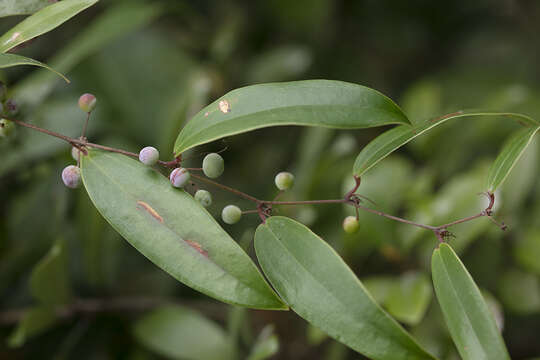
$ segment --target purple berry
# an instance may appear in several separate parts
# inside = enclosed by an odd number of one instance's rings
[[[149,147],[145,147],[140,151],[139,155],[139,159],[142,163],[146,165],[151,166],[157,163],[159,159],[159,153],[157,149],[153,147],[147,146]]]
[[[80,170],[77,166],[71,165],[70,165],[63,169],[62,174],[62,179],[65,185],[70,188],[74,189],[79,187],[81,179]]]
[[[97,100],[95,96],[94,95],[89,93],[84,93],[86,94],[81,95],[78,101],[78,104],[81,110],[87,113],[88,113],[92,112],[96,105]]]
[[[191,176],[190,175],[189,171],[184,168],[176,168],[171,172],[170,177],[170,181],[173,186],[179,188],[183,188],[189,181]]]

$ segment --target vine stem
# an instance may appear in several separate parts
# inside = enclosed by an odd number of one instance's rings
[[[243,212],[246,213],[258,213],[263,223],[271,213],[273,205],[300,205],[323,204],[347,204],[355,207],[356,211],[359,209],[399,222],[433,231],[439,241],[444,242],[445,237],[451,235],[447,230],[449,227],[486,216],[504,231],[508,227],[503,223],[500,224],[492,218],[492,209],[494,204],[495,198],[493,193],[489,192],[483,193],[489,198],[489,203],[486,209],[477,214],[450,222],[439,226],[435,226],[423,224],[392,215],[361,205],[361,195],[355,193],[359,188],[361,181],[360,177],[354,175],[355,183],[353,188],[345,194],[344,198],[340,199],[307,200],[301,201],[290,201],[262,200],[241,191],[214,181],[202,176],[192,173],[191,176],[196,179],[215,186],[250,201],[255,202],[257,206],[257,210]],[[89,116],[87,116],[82,135],[79,139],[69,137],[62,134],[14,119],[7,119],[19,125],[63,140],[78,148],[86,154],[85,147],[89,147],[122,154],[131,157],[138,158],[138,154],[124,150],[88,142],[84,136],[88,124]],[[170,161],[158,161],[159,164],[168,168],[175,168],[179,166],[182,160],[181,155]],[[201,168],[186,168],[189,170],[201,171]]]

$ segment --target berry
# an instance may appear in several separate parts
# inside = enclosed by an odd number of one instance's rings
[[[348,216],[344,219],[343,223],[343,227],[344,231],[348,234],[352,234],[357,232],[359,229],[359,222],[355,216]]]
[[[212,197],[210,192],[205,190],[197,190],[194,196],[195,200],[199,202],[203,207],[207,207],[211,205],[212,203]]]
[[[189,172],[189,171],[184,168],[176,168],[171,172],[170,176],[170,180],[171,184],[175,187],[180,188],[184,187],[189,181],[191,176]]]
[[[12,116],[10,117],[17,115],[18,111],[18,107],[16,102],[12,99],[8,99],[5,103],[5,108],[4,110],[7,116]]]
[[[276,175],[275,179],[275,183],[278,189],[281,190],[285,190],[289,189],[293,186],[294,182],[294,175],[288,172],[281,172]]]
[[[5,119],[0,119],[0,138],[6,138],[10,136],[15,130],[15,125],[12,121]]]
[[[62,174],[62,179],[65,185],[70,188],[74,189],[79,187],[81,179],[80,170],[77,166],[71,165],[70,165],[63,169]]]
[[[95,96],[92,94],[86,93],[82,95],[81,95],[78,101],[78,104],[81,110],[87,113],[88,113],[92,112],[96,105],[97,100]]]
[[[157,163],[159,159],[159,154],[158,150],[153,147],[147,146],[149,147],[145,147],[140,151],[139,155],[139,159],[142,163],[146,165],[151,166]]]
[[[222,209],[222,219],[225,223],[230,224],[234,224],[238,222],[241,218],[242,214],[240,208],[234,205],[228,205]]]
[[[210,178],[216,178],[220,176],[224,170],[224,160],[219,154],[215,153],[207,154],[203,160],[202,168],[205,175]]]

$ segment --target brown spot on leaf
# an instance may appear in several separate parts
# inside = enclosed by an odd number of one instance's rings
[[[161,223],[163,223],[164,222],[162,217],[148,204],[145,202],[141,201],[137,201],[138,206],[137,206],[139,209],[139,206],[143,208],[145,210],[153,217]]]
[[[208,257],[208,252],[204,250],[200,244],[194,241],[186,239],[187,240],[184,240],[187,244],[193,248],[201,254],[206,257]]]

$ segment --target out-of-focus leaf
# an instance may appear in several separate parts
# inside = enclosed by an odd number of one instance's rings
[[[276,48],[255,58],[252,63],[248,65],[247,72],[248,83],[257,83],[273,81],[283,81],[290,80],[295,77],[300,75],[306,71],[312,62],[312,55],[306,48],[298,46],[286,46],[282,47]]]
[[[49,252],[34,268],[30,277],[30,291],[34,298],[47,305],[54,305],[67,303],[71,297],[71,290],[69,282],[67,260],[65,249],[65,241],[60,238],[53,246]]]
[[[519,314],[530,314],[540,311],[540,286],[538,278],[535,275],[517,270],[508,270],[502,275],[498,285],[498,293],[501,301],[509,311]]]
[[[51,4],[51,0],[3,0],[0,3],[0,17],[10,16],[17,15],[24,15],[31,14]]]
[[[254,85],[233,90],[206,107],[193,117],[179,134],[175,144],[175,154],[177,155],[195,146],[225,137],[265,127],[289,125],[316,126],[345,129],[358,129],[393,124],[400,124],[409,122],[398,106],[388,98],[375,90],[362,86],[345,82],[325,80],[308,80],[303,81]]]
[[[540,126],[532,126],[521,130],[514,134],[505,144],[502,150],[493,164],[488,175],[487,186],[490,192],[494,192],[504,181],[531,141],[533,137],[540,128]]]
[[[499,302],[492,294],[482,288],[481,291],[482,295],[495,320],[498,329],[502,333],[504,326],[504,320],[503,307]]]
[[[528,270],[540,276],[540,230],[535,229],[523,235],[523,238],[518,241],[514,249],[514,256],[517,262],[522,266]]]
[[[389,291],[388,297],[385,303],[386,308],[390,314],[400,321],[410,325],[415,325],[421,321],[431,300],[432,294],[432,290],[429,279],[425,274],[417,272],[408,272],[399,277]]]
[[[271,217],[258,227],[255,236],[255,249],[263,270],[276,290],[295,312],[333,337],[359,352],[373,359],[434,359],[431,355],[424,351],[404,329],[377,305],[354,274],[332,248],[308,228],[288,218],[282,217]]]
[[[317,327],[312,325],[308,323],[307,325],[306,334],[307,342],[311,345],[317,345],[324,341],[328,336],[326,333]]]
[[[82,157],[82,177],[86,188],[93,203],[107,221],[134,247],[158,266],[180,281],[197,290],[225,302],[242,306],[265,309],[286,309],[286,307],[274,293],[249,257],[231,237],[224,231],[210,214],[184,190],[174,188],[164,176],[139,162],[122,155],[93,150],[89,150],[89,155]]]
[[[405,92],[400,103],[404,111],[408,116],[412,123],[416,125],[421,123],[428,119],[430,119],[441,113],[441,107],[442,103],[441,98],[441,85],[433,81],[424,80],[415,84]]]
[[[362,175],[372,167],[391,153],[427,131],[451,119],[466,117],[487,116],[510,117],[532,126],[539,126],[539,122],[525,115],[512,113],[492,112],[462,111],[452,113],[436,118],[428,120],[414,126],[404,125],[399,126],[387,131],[380,135],[363,148],[357,157],[354,164],[353,173],[358,176]]]
[[[60,50],[49,62],[51,66],[59,71],[67,73],[82,60],[106,45],[134,30],[145,25],[162,12],[159,5],[148,3],[131,2],[127,3],[121,2],[120,4],[112,6],[72,40],[69,45]],[[17,84],[13,90],[13,96],[19,104],[35,105],[41,102],[50,92],[58,80],[48,72],[40,71],[29,76]]]
[[[490,359],[488,360],[510,359],[504,343],[493,316],[472,278],[460,260],[449,245],[443,243],[433,252],[432,261],[432,274],[436,295],[444,315],[447,326],[461,356],[464,360]]]
[[[252,348],[247,360],[264,360],[269,358],[276,354],[279,350],[279,341],[277,336],[274,332],[274,329],[272,325],[267,325],[261,332]]]
[[[35,307],[27,310],[18,324],[17,327],[9,337],[8,340],[8,345],[12,347],[20,347],[29,339],[42,333],[52,327],[56,321],[56,316],[54,310],[48,307]]]
[[[23,65],[30,65],[35,66],[42,67],[56,74],[64,79],[67,83],[71,82],[63,75],[52,68],[45,64],[36,60],[19,55],[13,54],[8,54],[0,53],[0,68],[5,68]]]
[[[24,20],[0,37],[0,52],[3,53],[24,42],[49,31],[57,27],[77,14],[96,3],[99,0],[63,0],[42,9]]]
[[[409,325],[415,325],[421,321],[430,303],[432,295],[432,289],[429,280],[425,274],[417,272],[408,272],[398,277],[394,278],[387,276],[376,276],[363,279],[365,287],[378,303],[384,307],[388,312],[398,320]]]
[[[226,334],[220,327],[197,312],[177,305],[162,306],[138,319],[133,328],[133,333],[139,342],[155,352],[172,359],[189,360],[231,360],[229,345]]]

